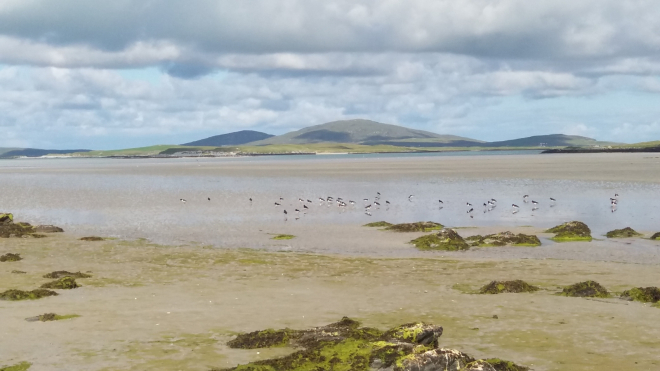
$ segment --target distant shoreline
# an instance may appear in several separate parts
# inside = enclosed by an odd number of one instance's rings
[[[553,149],[549,149],[540,153],[543,154],[571,154],[594,153],[651,153],[660,152],[660,146],[656,146],[654,147],[630,148],[596,148],[592,149],[584,148],[575,148]]]

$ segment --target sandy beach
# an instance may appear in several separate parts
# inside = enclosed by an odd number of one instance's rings
[[[0,291],[12,289],[32,290],[49,281],[42,275],[59,270],[88,273],[92,277],[77,279],[81,287],[38,300],[0,301],[0,366],[31,362],[31,370],[199,370],[228,367],[292,353],[289,347],[254,350],[230,349],[225,343],[239,333],[270,328],[302,329],[328,324],[347,316],[383,330],[402,323],[421,321],[444,326],[440,346],[458,349],[478,358],[500,357],[535,370],[652,370],[660,368],[660,307],[618,299],[620,292],[636,287],[659,286],[660,242],[647,239],[660,230],[653,195],[660,185],[660,157],[646,154],[596,154],[592,155],[553,155],[360,158],[332,156],[306,161],[275,161],[267,159],[182,160],[176,161],[113,160],[101,163],[81,160],[13,160],[0,164],[0,173],[7,190],[0,198],[3,212],[13,212],[17,221],[62,226],[66,232],[49,234],[44,238],[0,238],[0,254],[19,253],[24,260],[0,263]],[[429,233],[400,233],[362,226],[371,221],[413,222],[431,218],[453,228],[464,237],[509,231],[537,235],[543,244],[538,247],[476,247],[466,251],[420,251],[407,242]],[[345,194],[357,198],[367,191],[392,197],[393,206],[367,217],[360,211],[342,212],[313,200],[308,214],[296,220],[293,212],[286,221],[272,203],[283,197],[289,210],[300,205],[296,198]],[[584,219],[593,230],[593,242],[554,243],[544,230],[561,222]],[[590,279],[599,282],[613,294],[611,298],[575,298],[555,295],[565,286]],[[484,295],[476,292],[491,280],[522,280],[541,288],[535,293]],[[509,204],[528,191],[559,199],[557,205],[511,215]],[[468,218],[463,199],[480,200],[495,193],[503,206]],[[642,237],[608,239],[603,234],[614,226],[635,228]],[[29,322],[24,319],[50,312],[80,317],[50,322]],[[622,196],[620,210],[611,213],[606,199],[617,190]],[[436,193],[448,195],[444,209],[438,210]],[[80,236],[105,236],[104,241],[79,241]],[[278,233],[295,235],[292,240],[272,240]],[[407,202],[412,188],[419,201]],[[605,205],[590,206],[602,197]],[[246,204],[250,196],[261,203]],[[178,199],[188,197],[185,206]]]

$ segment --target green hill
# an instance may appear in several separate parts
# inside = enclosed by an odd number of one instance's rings
[[[575,146],[577,147],[614,145],[618,143],[608,142],[602,142],[595,139],[581,136],[558,134],[552,134],[550,135],[544,135],[534,136],[510,140],[483,143],[482,146],[487,147],[532,147],[536,146],[555,147]]]
[[[273,137],[273,135],[261,132],[249,130],[243,130],[241,131],[218,135],[203,139],[187,143],[181,144],[184,146],[217,146],[236,145],[240,145]]]
[[[450,135],[442,135],[426,131],[411,129],[395,125],[379,123],[371,120],[357,119],[336,121],[308,127],[281,135],[250,143],[249,145],[307,144],[329,142],[374,145],[391,145],[390,141],[414,141],[436,143],[449,143],[455,141],[465,141],[477,146],[481,141]]]

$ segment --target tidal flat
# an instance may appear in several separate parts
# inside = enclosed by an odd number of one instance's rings
[[[552,156],[484,156],[480,158],[364,158],[297,160],[231,159],[207,161],[109,160],[13,160],[0,163],[0,175],[7,191],[0,194],[1,212],[13,212],[15,221],[63,226],[65,233],[47,233],[45,238],[0,238],[0,256],[13,254],[21,257],[0,262],[0,290],[35,290],[66,273],[75,275],[76,288],[54,290],[59,295],[30,300],[0,300],[0,367],[15,365],[31,370],[218,370],[291,354],[296,348],[232,349],[226,344],[240,334],[269,328],[302,330],[334,323],[346,316],[383,331],[402,324],[421,321],[444,327],[438,346],[459,350],[473,357],[506,359],[534,370],[660,369],[660,309],[655,304],[619,299],[623,293],[659,285],[660,243],[649,238],[660,229],[657,222],[658,201],[653,196],[660,185],[660,159],[636,154]],[[409,242],[438,230],[398,232],[363,225],[381,220],[393,224],[432,221],[453,229],[464,238],[509,232],[538,236],[541,246],[474,246],[462,251],[421,251]],[[572,220],[584,221],[591,229],[592,241],[556,243],[547,229]],[[567,286],[592,280],[608,290],[609,297],[571,297],[560,295]],[[481,289],[492,282],[521,280],[539,290],[520,293],[479,294]],[[467,214],[466,201],[478,205],[495,197],[499,205],[491,211]],[[317,198],[332,195],[357,202],[343,211],[333,203],[320,203]],[[642,236],[607,239],[607,231],[631,227]],[[363,196],[372,205],[377,191],[381,193],[381,207],[372,206],[371,215],[364,215]],[[521,201],[525,193],[542,202],[537,211]],[[64,318],[54,321],[25,321],[54,312]],[[281,209],[295,210],[309,204],[307,214],[292,212],[285,220]],[[608,198],[620,193],[618,210],[611,212]],[[514,215],[508,205],[517,202],[522,210]],[[294,239],[274,240],[276,235],[292,235]],[[549,196],[558,199],[552,207],[546,202]],[[284,207],[272,205],[284,197]]]

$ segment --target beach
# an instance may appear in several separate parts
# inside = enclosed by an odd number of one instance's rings
[[[648,238],[659,229],[660,157],[650,154],[632,154],[439,156],[322,156],[318,158],[136,159],[127,160],[93,159],[11,160],[0,162],[2,212],[12,212],[16,221],[61,226],[65,233],[50,233],[44,238],[0,238],[0,254],[19,253],[22,261],[0,263],[0,290],[36,288],[47,281],[42,275],[62,269],[92,275],[77,280],[81,287],[38,300],[0,301],[0,366],[29,362],[32,370],[213,370],[289,354],[294,348],[232,349],[225,344],[239,333],[272,328],[304,329],[335,322],[346,316],[381,330],[418,320],[443,326],[440,346],[464,351],[477,358],[503,358],[535,370],[660,369],[660,309],[646,303],[618,299],[619,294],[634,287],[659,286],[660,242]],[[397,224],[431,220],[453,229],[464,237],[508,231],[538,236],[542,246],[473,247],[464,251],[420,251],[408,242],[433,232],[400,233],[362,225],[381,220]],[[575,219],[589,224],[594,241],[555,243],[546,229]],[[565,286],[594,279],[612,293],[612,298],[578,298],[557,295]],[[491,281],[520,279],[540,288],[535,293],[478,294],[479,289]],[[25,318],[51,312],[79,317],[50,322],[26,322]],[[635,238],[605,238],[606,231],[630,226],[643,235]],[[327,200],[328,196],[356,202],[343,208]],[[522,200],[525,193],[539,202],[538,209]],[[103,236],[102,241],[80,241],[83,236]],[[619,202],[615,211],[608,200],[617,193]],[[293,235],[291,240],[273,240],[279,234]],[[496,198],[496,208],[480,205]],[[511,204],[520,205],[520,211],[513,214]],[[367,216],[363,206],[372,205]]]

